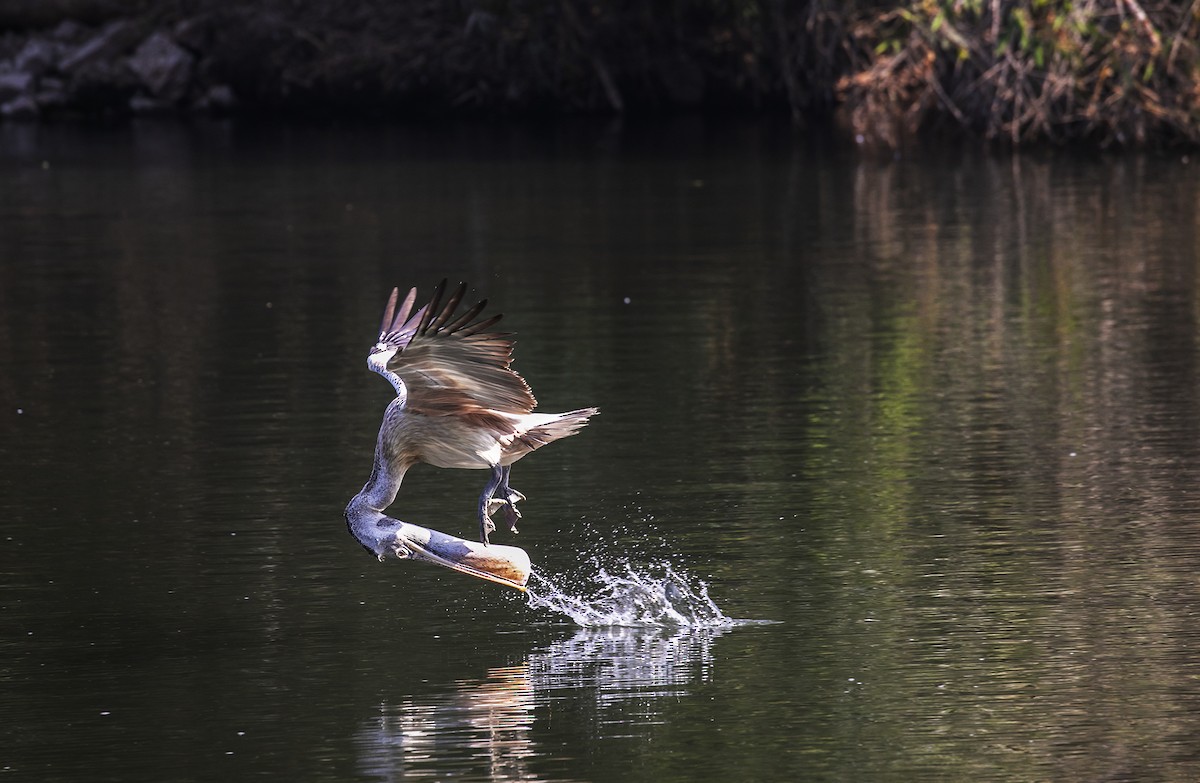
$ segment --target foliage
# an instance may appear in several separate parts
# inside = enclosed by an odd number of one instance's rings
[[[915,0],[887,13],[860,13],[849,35],[849,44],[867,65],[839,80],[838,93],[859,132],[891,142],[934,121],[946,119],[991,138],[1005,138],[1014,143],[1090,139],[1102,145],[1141,145],[1154,140],[1200,141],[1200,127],[1197,34],[1200,30],[1199,4],[1151,0]]]

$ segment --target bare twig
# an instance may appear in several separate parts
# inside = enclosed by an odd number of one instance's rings
[[[1150,20],[1148,16],[1136,0],[1123,0],[1124,4],[1143,27],[1146,33],[1151,39],[1154,53],[1157,53],[1161,48],[1161,36]]]
[[[1173,39],[1166,63],[1166,71],[1169,75],[1173,69],[1174,63],[1180,47],[1186,36],[1186,31],[1197,17],[1200,0],[1193,0],[1187,11],[1183,16],[1178,30]]]

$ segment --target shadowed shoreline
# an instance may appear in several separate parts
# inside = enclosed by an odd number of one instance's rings
[[[0,10],[0,122],[158,115],[238,115],[330,119],[460,116],[662,116],[693,112],[788,115],[801,128],[832,122],[857,142],[894,148],[935,132],[1013,145],[1064,144],[1095,148],[1194,145],[1200,140],[1199,23],[1183,5],[1157,0],[1105,0],[1084,4],[1022,0],[1013,3],[797,2],[674,2],[649,4],[559,2],[429,2],[294,3],[269,0],[234,5],[210,0],[178,0],[150,4],[136,0],[19,0]]]

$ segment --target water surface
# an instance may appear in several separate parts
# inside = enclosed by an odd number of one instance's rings
[[[1196,164],[1174,157],[995,156],[940,150],[888,161],[798,138],[787,128],[681,123],[661,130],[499,127],[295,129],[140,124],[108,130],[0,125],[0,684],[0,770],[17,780],[152,781],[269,778],[307,780],[1193,780],[1200,776],[1200,643],[1196,577],[1200,564]],[[771,624],[661,622],[591,627],[510,591],[425,565],[375,562],[347,535],[340,509],[365,480],[389,385],[365,370],[365,353],[391,285],[430,287],[443,276],[470,281],[518,334],[516,363],[548,410],[597,405],[604,411],[584,432],[521,461],[512,481],[528,498],[519,543],[557,588],[594,605],[604,599],[600,570],[704,589],[723,617]],[[405,520],[466,536],[483,474],[414,469],[391,510]]]

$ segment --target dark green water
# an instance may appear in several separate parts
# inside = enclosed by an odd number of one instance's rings
[[[382,780],[701,781],[755,780],[1194,780],[1200,777],[1200,278],[1200,162],[1172,158],[989,157],[943,150],[890,161],[796,141],[787,129],[680,124],[661,131],[487,128],[295,130],[140,125],[109,131],[0,124],[0,778],[37,781]],[[586,599],[600,569],[660,575],[664,561],[732,617],[778,622],[729,628],[585,628],[510,591],[426,565],[373,561],[346,532],[340,510],[367,478],[376,429],[391,389],[364,366],[383,301],[392,285],[429,287],[443,276],[470,281],[518,334],[516,363],[548,411],[597,404],[604,412],[582,433],[519,462],[512,483],[528,496],[519,543],[542,571]],[[483,474],[418,468],[405,480],[393,515],[467,537]]]

